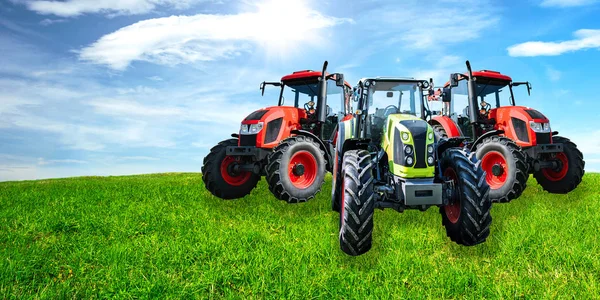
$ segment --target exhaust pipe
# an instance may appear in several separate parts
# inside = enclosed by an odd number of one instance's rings
[[[317,101],[317,121],[320,123],[324,123],[326,120],[327,108],[326,110],[327,87],[326,74],[326,70],[328,65],[328,61],[325,61],[323,65],[321,79],[320,77],[319,93]]]
[[[469,108],[469,116],[470,122],[473,128],[473,134],[476,135],[477,125],[478,121],[479,110],[476,97],[477,97],[475,82],[473,78],[471,66],[469,61],[467,59],[466,64],[469,78],[468,79],[468,86]]]

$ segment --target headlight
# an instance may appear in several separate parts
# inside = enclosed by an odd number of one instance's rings
[[[433,132],[429,132],[428,134],[428,138],[429,140],[433,140],[434,139],[434,135]]]
[[[240,134],[248,134],[249,126],[246,124],[241,124],[240,130]]]
[[[404,141],[408,141],[409,139],[409,134],[406,132],[402,132],[401,135],[402,140]]]
[[[412,165],[414,161],[412,157],[408,156],[407,158],[406,156],[406,161],[407,165],[412,166]]]
[[[550,132],[550,127],[549,123],[540,123],[532,121],[529,122],[529,123],[532,130],[535,132],[541,133]]]
[[[433,156],[429,156],[427,160],[429,166],[430,164],[430,166],[433,165],[434,161],[434,160]]]
[[[406,154],[408,154],[408,155],[412,154],[413,150],[411,146],[407,145],[406,145],[404,149]]]
[[[260,122],[256,124],[251,124],[250,126],[249,133],[251,134],[255,134],[261,131],[263,127],[263,122]]]
[[[429,145],[427,148],[428,153],[431,154],[432,154],[434,150],[433,145]]]
[[[549,122],[547,123],[543,123],[543,125],[544,131],[549,132],[551,132],[550,124]]]

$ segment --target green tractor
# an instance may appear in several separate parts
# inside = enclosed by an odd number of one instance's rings
[[[409,209],[427,210],[430,206],[439,206],[447,236],[453,241],[462,245],[471,246],[484,242],[489,234],[491,221],[491,202],[488,197],[490,188],[485,179],[485,174],[475,155],[460,147],[464,138],[437,138],[431,126],[425,121],[424,92],[429,86],[429,82],[410,78],[391,78],[378,77],[361,79],[355,89],[355,100],[358,104],[353,118],[339,123],[334,163],[332,194],[332,208],[340,213],[339,236],[341,249],[346,253],[354,256],[364,254],[371,249],[375,208],[392,208],[399,212]]]

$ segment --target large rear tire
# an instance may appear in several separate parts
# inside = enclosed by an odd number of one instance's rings
[[[256,186],[261,177],[251,172],[243,171],[236,174],[232,172],[231,165],[236,163],[237,159],[236,157],[226,155],[226,146],[238,146],[238,139],[229,139],[221,142],[210,150],[210,153],[203,159],[203,165],[201,169],[202,173],[202,178],[206,188],[215,196],[224,199],[234,199],[241,198],[249,194]]]
[[[432,126],[434,133],[438,140],[442,138],[448,138],[447,132],[446,131],[443,127],[442,125],[437,125],[437,124]]]
[[[491,190],[489,196],[491,201],[503,203],[508,202],[519,197],[526,187],[528,176],[528,167],[525,155],[520,147],[509,138],[498,136],[492,136],[484,139],[476,148],[477,157],[481,162],[482,167],[486,174],[485,178]]]
[[[454,181],[455,190],[449,204],[440,208],[440,212],[442,216],[442,223],[446,230],[447,235],[450,239],[458,244],[469,246],[475,245],[484,242],[489,235],[491,222],[492,218],[490,212],[492,204],[488,197],[490,189],[485,179],[485,175],[480,163],[476,158],[475,153],[469,153],[466,151],[455,148],[451,148],[443,152],[441,159],[441,173],[450,180]]]
[[[310,137],[298,135],[290,137],[280,142],[280,143],[268,157],[267,170],[267,179],[270,190],[276,198],[291,203],[305,202],[315,197],[324,182],[324,178],[326,173],[326,166],[325,153],[319,146],[319,144]]]
[[[350,150],[345,153],[343,159],[342,168],[343,172],[342,179],[343,192],[341,201],[340,228],[339,238],[341,250],[347,254],[354,256],[363,254],[370,250],[372,246],[372,236],[373,226],[374,204],[375,204],[373,182],[373,163],[369,152],[365,150]]]
[[[556,136],[552,138],[554,143],[563,143],[563,152],[556,154],[556,158],[561,162],[561,166],[560,170],[542,169],[540,171],[534,172],[534,177],[543,189],[551,193],[564,194],[568,193],[576,188],[581,183],[584,172],[585,163],[583,159],[583,154],[578,150],[576,145],[568,139],[560,136]]]

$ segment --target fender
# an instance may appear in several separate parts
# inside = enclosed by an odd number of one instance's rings
[[[354,139],[349,139],[345,141],[342,147],[342,153],[345,153],[346,151],[360,149],[367,150],[370,139],[364,139],[356,138]]]
[[[489,131],[480,136],[470,147],[470,151],[475,151],[476,147],[481,143],[482,140],[486,138],[492,136],[500,135],[504,134],[504,130],[491,130],[493,131]]]
[[[326,170],[330,172],[332,172],[333,168],[333,160],[331,154],[331,149],[325,145],[325,142],[318,137],[312,133],[304,130],[291,130],[292,135],[293,134],[307,136],[312,138],[319,143],[320,147],[324,150],[325,154],[326,164],[327,162]],[[326,143],[330,145],[332,144],[330,143]]]
[[[430,122],[430,125],[441,125],[444,129],[448,135],[448,137],[459,137],[464,136],[462,132],[455,122],[449,117],[445,116],[436,116],[435,118],[434,116]]]

